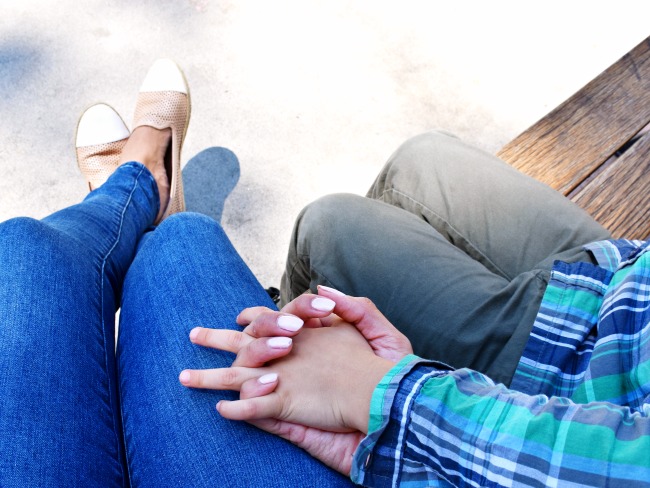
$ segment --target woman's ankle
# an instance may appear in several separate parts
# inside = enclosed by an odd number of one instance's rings
[[[160,197],[160,209],[156,221],[159,221],[167,206],[170,195],[170,185],[169,176],[165,168],[165,156],[168,148],[171,143],[171,129],[160,130],[147,126],[142,126],[136,128],[131,134],[122,152],[120,160],[122,164],[131,161],[136,161],[141,163],[150,171],[157,183]]]

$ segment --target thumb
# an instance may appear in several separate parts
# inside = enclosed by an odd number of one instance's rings
[[[378,356],[396,362],[414,351],[408,338],[398,331],[378,309],[370,299],[363,297],[353,297],[346,295],[339,291],[331,288],[319,285],[318,290],[319,295],[325,295],[336,303],[334,313],[343,320],[355,326]]]

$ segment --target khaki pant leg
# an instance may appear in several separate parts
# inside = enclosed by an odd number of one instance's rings
[[[496,157],[469,145],[454,137],[441,132],[430,132],[415,137],[407,141],[391,156],[368,193],[369,198],[377,199],[406,210],[430,224],[451,243],[491,270],[510,279],[543,263],[547,268],[555,258],[571,262],[590,260],[581,247],[587,243],[610,238],[610,233],[585,212],[558,192],[518,171]]]

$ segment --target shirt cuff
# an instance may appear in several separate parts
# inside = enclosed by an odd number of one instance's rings
[[[454,369],[444,363],[426,360],[414,355],[408,355],[395,365],[382,379],[373,392],[370,407],[368,434],[359,445],[352,460],[351,478],[354,483],[376,487],[393,486],[400,470],[401,460],[401,445],[404,441],[403,429],[408,428],[411,400],[419,391],[423,383],[429,378],[444,375]]]

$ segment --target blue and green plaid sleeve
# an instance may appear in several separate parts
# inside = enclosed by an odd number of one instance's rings
[[[369,433],[355,453],[352,480],[366,486],[473,486],[477,487],[500,486],[604,486],[647,487],[650,479],[650,418],[642,412],[604,402],[577,404],[565,398],[523,394],[495,384],[486,376],[469,370],[443,371],[416,357],[409,356],[391,370],[377,388],[372,400]]]
[[[377,387],[371,403],[369,433],[356,451],[352,476],[354,481],[367,486],[551,486],[570,487],[599,486],[650,487],[650,243],[624,240],[593,243],[587,247],[599,264],[556,262],[528,342],[509,389],[472,370],[454,370],[410,356],[395,366]]]

